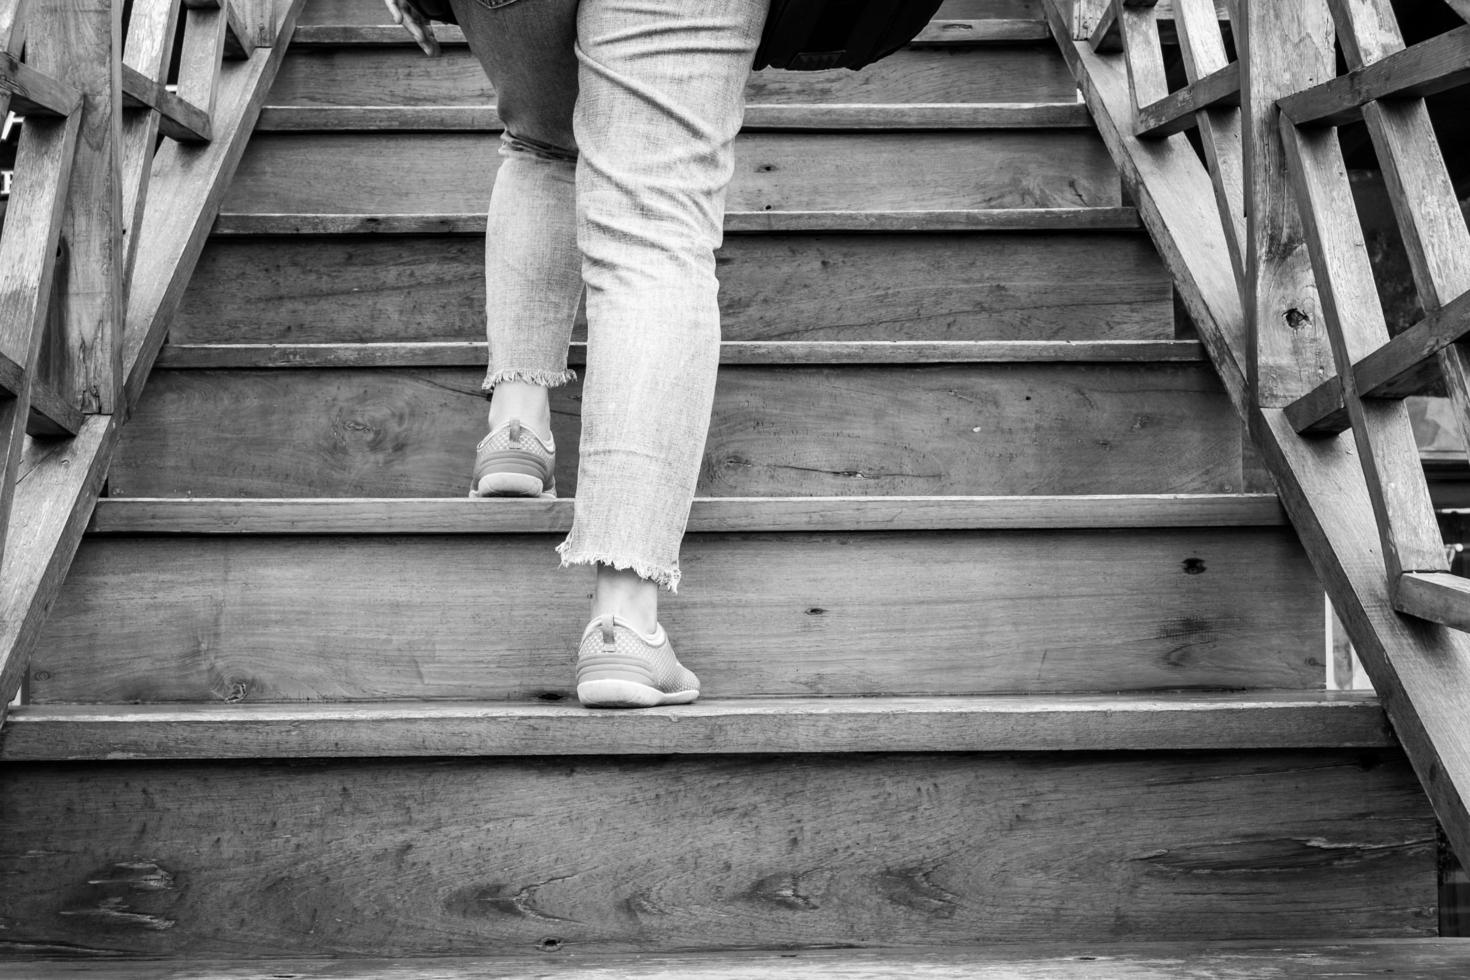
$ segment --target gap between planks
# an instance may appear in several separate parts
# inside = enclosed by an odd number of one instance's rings
[[[1081,102],[1060,103],[939,103],[907,104],[751,105],[745,110],[743,131],[784,130],[829,131],[904,130],[952,130],[1090,128],[1093,120]],[[504,127],[494,105],[388,106],[266,106],[261,113],[256,131],[322,132],[327,131],[398,131],[411,132],[450,131],[500,132]]]
[[[840,497],[736,497],[696,498],[687,527],[690,533],[955,530],[1027,530],[1284,526],[1286,516],[1273,494],[1156,494],[1150,495]],[[88,530],[95,534],[427,534],[564,533],[571,525],[574,499],[368,498],[123,498],[100,499]]]
[[[225,758],[471,756],[480,755],[741,754],[745,753],[1101,751],[1335,748],[1387,748],[1396,745],[1376,697],[1358,692],[1253,692],[1248,694],[1026,695],[708,700],[685,706],[624,712],[586,710],[577,705],[449,702],[82,706],[74,704],[14,708],[0,740],[0,762]]]
[[[802,232],[905,233],[1043,231],[1137,230],[1142,227],[1136,209],[1129,207],[1079,207],[1075,208],[1013,208],[892,211],[729,211],[724,219],[726,233]],[[261,236],[268,235],[425,234],[484,235],[486,217],[480,212],[398,214],[304,213],[221,213],[213,226],[214,235]]]
[[[721,343],[720,364],[760,365],[945,364],[966,363],[1192,363],[1206,360],[1198,341],[1123,340],[1119,341],[1061,341],[728,341]],[[169,369],[213,369],[415,367],[481,367],[487,360],[487,344],[483,342],[443,342],[319,343],[297,344],[170,344],[162,348],[156,367]],[[569,346],[569,364],[586,364],[586,343],[578,341]]]

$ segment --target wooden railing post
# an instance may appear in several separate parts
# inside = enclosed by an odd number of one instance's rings
[[[1333,26],[1325,0],[1241,0],[1237,42],[1241,55],[1245,193],[1247,213],[1245,307],[1248,333],[1248,373],[1251,396],[1257,408],[1281,408],[1333,375],[1334,371],[1303,231],[1289,179],[1275,101],[1334,76]]]
[[[68,198],[63,215],[55,301],[57,355],[43,362],[42,375],[82,412],[110,414],[122,404],[122,275],[124,254],[118,147],[121,141],[121,0],[28,0],[27,63],[67,82],[82,92],[84,99]]]

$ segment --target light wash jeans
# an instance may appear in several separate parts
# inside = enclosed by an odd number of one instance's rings
[[[553,387],[573,379],[565,360],[575,313],[585,284],[589,347],[582,408],[581,455],[572,531],[558,549],[563,566],[599,563],[630,570],[672,591],[679,583],[678,553],[699,473],[713,400],[720,341],[714,255],[722,240],[725,191],[733,172],[732,146],[744,111],[744,91],[770,0],[451,0],[456,18],[494,85],[505,130],[489,209],[486,246],[488,369],[485,390],[510,379]]]

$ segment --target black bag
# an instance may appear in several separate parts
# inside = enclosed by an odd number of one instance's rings
[[[920,33],[941,6],[942,0],[773,0],[754,64],[755,69],[772,68],[804,71],[843,68],[857,70],[898,50]]]

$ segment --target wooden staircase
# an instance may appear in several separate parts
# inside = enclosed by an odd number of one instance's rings
[[[1219,377],[1189,324],[1039,6],[1031,0],[951,0],[916,44],[866,72],[755,77],[720,260],[725,341],[712,427],[684,556],[685,586],[662,616],[707,692],[692,708],[590,713],[574,705],[571,666],[588,583],[554,566],[571,501],[472,501],[462,496],[483,422],[482,212],[495,165],[493,95],[455,30],[442,30],[444,59],[425,60],[373,0],[308,0],[153,372],[116,443],[106,489],[29,664],[24,697],[0,732],[0,977],[932,976],[937,977],[1464,976],[1470,950],[1438,936],[1436,818],[1375,697],[1325,690],[1324,594]],[[579,384],[553,393],[562,494],[575,494]]]

